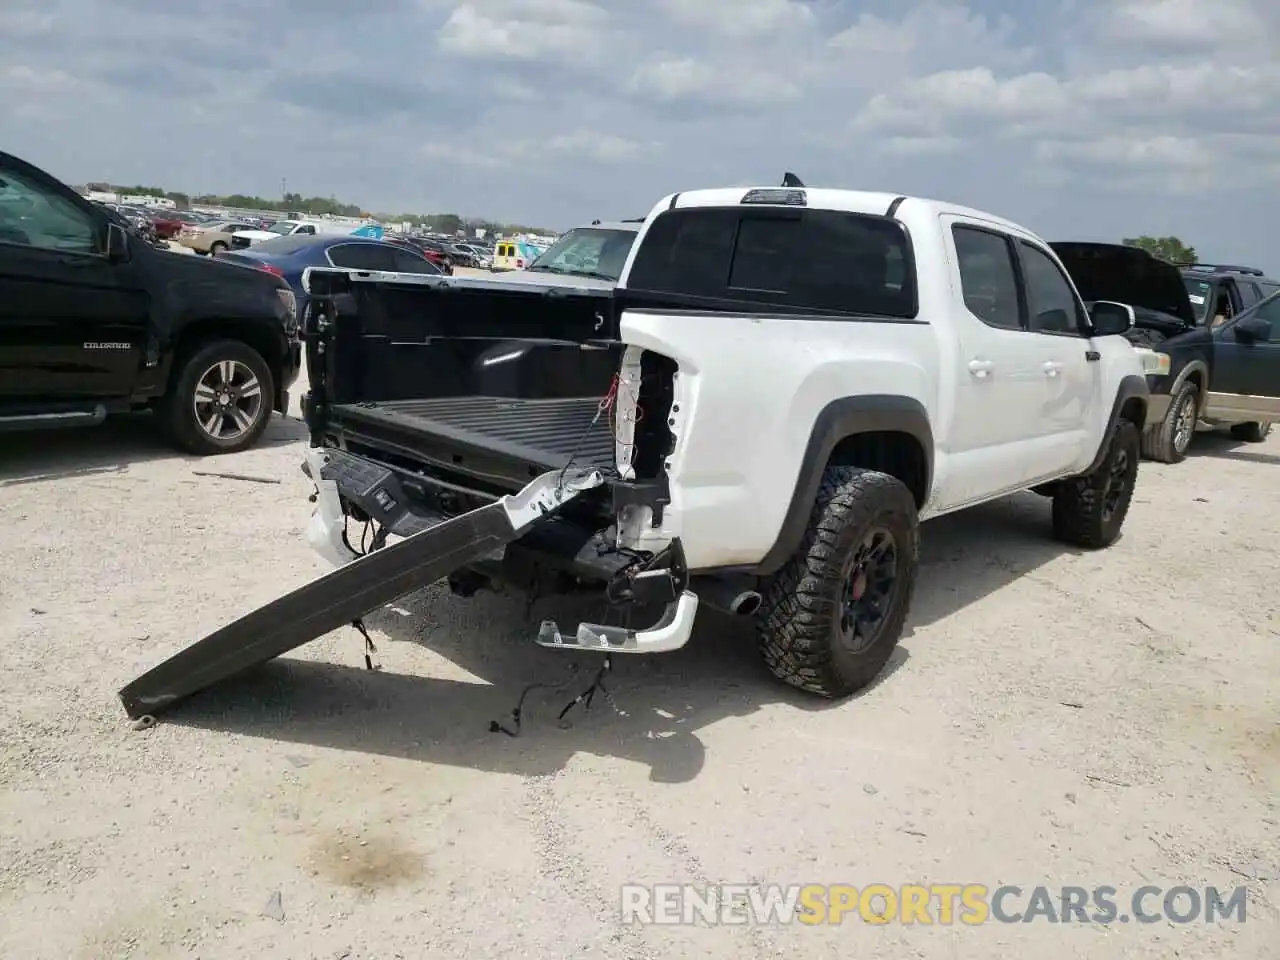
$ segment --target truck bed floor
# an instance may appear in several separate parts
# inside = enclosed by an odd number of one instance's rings
[[[593,426],[600,398],[582,398],[537,400],[473,396],[430,399],[384,401],[365,405],[356,404],[334,405],[334,418],[345,423],[397,428],[456,442],[466,447],[491,450],[548,469],[560,469],[572,458],[576,467],[611,466],[615,460],[614,439],[608,416],[603,413]]]

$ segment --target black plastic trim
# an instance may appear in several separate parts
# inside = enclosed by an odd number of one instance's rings
[[[775,543],[766,555],[750,572],[759,576],[772,575],[786,563],[796,551],[808,526],[823,473],[837,444],[847,437],[874,432],[900,432],[912,436],[923,448],[926,463],[925,494],[931,489],[934,453],[934,443],[927,411],[921,403],[913,398],[889,395],[864,395],[837,399],[828,404],[817,416],[802,460],[794,492]]]
[[[437,525],[403,541],[392,544],[327,573],[224,626],[133,680],[118,693],[130,719],[158,712],[199,691],[350,623],[380,606],[435,581],[516,539],[521,531],[514,529],[502,503],[494,503]]]
[[[905,196],[897,196],[890,204],[886,212],[885,216],[889,218],[894,218],[902,203],[909,199]]]
[[[763,302],[705,298],[675,293],[645,292],[636,299],[637,306],[630,306],[630,298],[620,303],[620,309],[630,314],[660,314],[666,316],[674,314],[691,318],[723,316],[727,313],[762,319],[803,319],[807,320],[916,325],[928,325],[929,321],[920,317],[903,317],[873,314],[835,313],[804,307],[791,307]],[[709,303],[724,304],[717,309],[707,309]]]
[[[1124,405],[1132,398],[1143,398],[1143,420],[1137,424],[1140,430],[1145,426],[1146,411],[1150,392],[1145,376],[1131,374],[1123,377],[1119,385],[1107,425],[1094,458],[1090,465],[1081,475],[1086,475],[1094,472],[1100,466],[1108,452],[1108,441],[1119,419]]]

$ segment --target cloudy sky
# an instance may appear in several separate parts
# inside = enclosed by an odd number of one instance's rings
[[[787,168],[813,184],[871,188],[947,198],[1004,214],[1054,239],[1116,239],[1133,233],[1177,234],[1208,258],[1260,264],[1280,273],[1280,4],[1272,0],[920,0],[346,0],[2,0],[0,12],[0,145],[70,181],[146,182],[186,191],[278,195],[283,177],[291,191],[334,196],[378,210],[452,211],[564,228],[587,218],[642,215],[664,193],[703,186],[776,182]]]

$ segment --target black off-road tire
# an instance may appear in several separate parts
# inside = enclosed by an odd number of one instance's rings
[[[765,585],[758,629],[759,646],[765,663],[776,677],[799,689],[832,699],[847,696],[869,685],[883,670],[900,638],[914,590],[919,561],[919,530],[915,498],[902,482],[887,474],[858,468],[832,467],[824,472],[810,521],[796,555]],[[880,627],[869,645],[857,651],[845,642],[840,627],[841,600],[844,589],[843,569],[869,532],[881,527],[893,537],[896,556],[894,587],[886,601]]]
[[[1135,423],[1121,418],[1112,429],[1106,443],[1106,453],[1097,468],[1088,474],[1062,481],[1052,504],[1052,523],[1054,538],[1085,549],[1100,549],[1110,546],[1118,538],[1133,496],[1140,456],[1140,431]],[[1113,509],[1108,513],[1107,506],[1114,479],[1122,481]]]
[[[1243,442],[1254,443],[1265,442],[1271,430],[1271,422],[1246,422],[1232,425],[1229,430],[1232,437]]]
[[[1159,423],[1151,424],[1144,430],[1142,438],[1142,453],[1145,458],[1169,464],[1183,462],[1193,439],[1198,418],[1199,392],[1194,383],[1184,382],[1173,396],[1164,418]],[[1179,419],[1188,404],[1194,405],[1190,432],[1184,443],[1177,440]]]
[[[170,389],[158,408],[166,435],[179,448],[200,456],[235,453],[254,446],[268,426],[274,406],[274,380],[269,366],[260,354],[241,340],[222,339],[202,344],[193,352],[178,358],[179,368],[171,381]],[[218,440],[208,434],[198,422],[194,405],[196,388],[205,372],[222,361],[230,361],[248,368],[257,379],[261,394],[261,402],[250,427],[242,434],[230,440]]]

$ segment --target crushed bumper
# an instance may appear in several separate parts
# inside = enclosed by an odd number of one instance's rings
[[[347,520],[343,504],[344,497],[358,504],[365,512],[374,517],[394,535],[409,536],[448,522],[447,518],[416,512],[405,507],[405,498],[392,472],[381,466],[339,451],[311,448],[306,451],[305,471],[317,485],[316,505],[305,535],[313,550],[336,567],[348,564],[360,557],[347,539]],[[643,630],[583,622],[570,634],[563,634],[553,620],[542,621],[536,639],[537,644],[558,649],[620,653],[663,653],[684,647],[691,636],[698,608],[698,596],[684,589],[666,607],[658,622]],[[503,547],[498,547],[488,559],[500,560]]]
[[[600,471],[552,471],[535,478],[521,491],[455,517],[435,521],[409,511],[391,472],[366,461],[363,508],[392,533],[404,531],[406,538],[359,556],[346,541],[342,496],[335,481],[324,476],[329,451],[311,449],[307,455],[307,470],[318,487],[317,505],[306,534],[309,544],[337,568],[227,625],[151,669],[120,690],[119,697],[130,719],[157,713],[206,688],[356,621],[371,611],[499,551],[548,519],[579,495],[605,483]],[[562,635],[553,621],[543,622],[537,641],[558,648],[625,653],[659,652],[681,648],[690,637],[698,604],[696,594],[685,589],[671,600],[659,622],[646,631],[584,623],[570,636]]]

